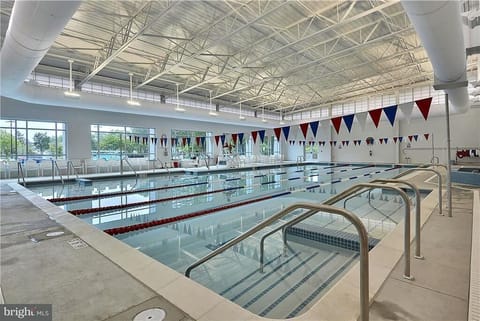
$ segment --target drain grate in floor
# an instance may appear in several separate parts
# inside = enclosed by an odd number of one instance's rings
[[[84,241],[79,238],[75,238],[66,242],[75,249],[79,249],[88,247],[88,246]]]

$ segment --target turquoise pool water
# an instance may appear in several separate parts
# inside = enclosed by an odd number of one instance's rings
[[[140,179],[94,180],[92,186],[83,187],[72,183],[63,187],[40,186],[30,188],[47,199],[57,198],[57,205],[78,214],[81,219],[103,230],[110,231],[121,228],[143,225],[150,222],[162,222],[158,225],[114,233],[117,238],[181,273],[191,264],[214,249],[242,233],[287,206],[297,202],[309,202],[318,203],[358,182],[365,182],[378,178],[392,177],[406,169],[387,167],[319,164],[243,171],[203,175],[183,175],[174,177],[150,176]],[[191,278],[247,309],[262,316],[277,318],[293,317],[304,312],[356,262],[358,253],[337,241],[324,244],[301,238],[300,234],[288,236],[287,256],[283,255],[284,249],[280,231],[268,239],[265,247],[266,261],[265,273],[258,272],[259,240],[263,234],[302,212],[296,211],[270,227],[251,236],[232,249],[226,251],[193,271]],[[366,197],[356,197],[348,202],[347,207],[362,219],[374,243],[391,231],[402,218],[402,205],[395,196],[383,195],[380,190],[373,193],[375,209],[368,205]],[[301,229],[308,229],[310,225],[321,228],[322,233],[341,233],[348,237],[355,234],[353,227],[343,219],[326,213],[318,213],[302,223]],[[179,216],[203,212],[209,213],[189,219],[176,220]],[[73,196],[88,197],[80,200],[64,201],[60,199]],[[111,195],[120,192],[129,192],[127,194]],[[161,223],[170,218],[173,222]],[[92,213],[81,214],[93,209]],[[222,209],[227,204],[230,208]]]

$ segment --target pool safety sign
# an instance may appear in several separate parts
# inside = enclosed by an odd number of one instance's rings
[[[52,304],[0,304],[0,321],[11,321],[15,320],[30,321],[52,321]]]

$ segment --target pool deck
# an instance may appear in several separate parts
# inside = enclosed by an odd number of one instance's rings
[[[167,311],[166,321],[187,321],[270,320],[256,316],[119,241],[98,230],[20,186],[2,181],[0,185],[1,208],[1,300],[7,303],[53,303],[53,320],[64,321],[130,321],[137,313],[148,308],[159,307]],[[480,216],[478,188],[475,193],[456,187],[453,191],[453,217],[439,216],[435,192],[422,203],[422,219],[423,223],[422,247],[425,260],[412,260],[413,281],[403,280],[402,237],[401,226],[385,239],[384,244],[373,250],[370,269],[371,307],[370,320],[467,320],[468,299],[472,300],[469,307],[479,307],[478,297],[469,293],[472,214]],[[333,287],[329,296],[296,320],[355,320],[358,313],[358,267],[351,270],[340,283]],[[423,181],[433,175],[419,175],[410,179],[422,188],[435,188],[434,184]],[[62,230],[64,235],[48,238],[45,233]],[[339,300],[344,303],[344,307],[338,308]],[[475,242],[479,242],[479,236],[474,236]],[[387,258],[391,267],[386,269]]]

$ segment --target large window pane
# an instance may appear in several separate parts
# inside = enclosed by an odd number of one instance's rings
[[[147,158],[151,160],[155,159],[155,143],[159,141],[155,139],[155,129],[143,128],[127,127],[100,125],[91,125],[91,147],[92,159],[97,159],[102,158],[107,160],[112,159],[118,160],[122,157],[127,156],[131,158]]]
[[[65,158],[65,140],[66,132],[64,123],[46,122],[1,119],[0,122],[0,157],[3,159],[26,159],[31,158],[36,159]]]

